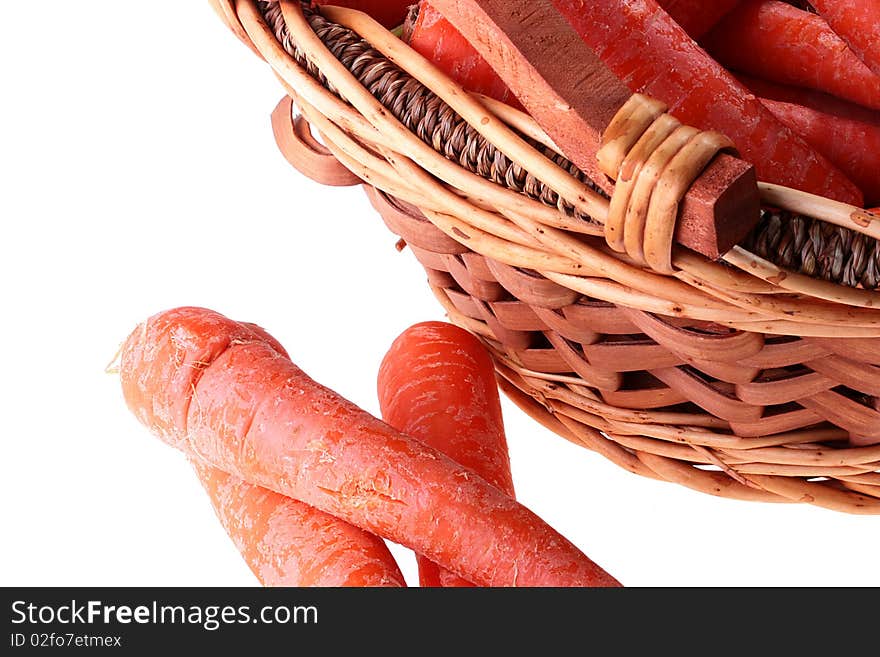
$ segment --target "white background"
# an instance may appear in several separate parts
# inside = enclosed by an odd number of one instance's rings
[[[268,68],[228,33],[205,2],[53,2],[5,3],[0,42],[3,100],[0,106],[0,200],[3,310],[0,385],[2,417],[0,585],[254,585],[256,581],[224,533],[184,458],[152,437],[126,410],[116,377],[103,373],[119,344],[136,323],[157,311],[179,305],[200,305],[265,326],[286,345],[296,362],[315,378],[376,414],[375,372],[390,341],[412,322],[444,318],[411,254],[394,251],[395,240],[368,205],[361,189],[323,189],[292,170],[275,150],[268,115],[283,92]],[[520,499],[628,585],[880,585],[877,557],[880,518],[849,516],[812,507],[728,501],[637,477],[541,428],[505,401],[505,415],[514,476]],[[410,584],[415,582],[414,560],[406,548],[392,547]]]

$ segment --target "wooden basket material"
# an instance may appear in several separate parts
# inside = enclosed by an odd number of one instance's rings
[[[365,183],[371,200],[391,230],[402,237],[425,268],[432,290],[452,320],[479,335],[494,353],[503,390],[540,424],[640,475],[671,481],[711,494],[745,500],[809,503],[851,513],[880,514],[880,293],[860,287],[849,287],[782,269],[739,246],[717,263],[680,248],[673,252],[674,273],[658,273],[609,248],[602,237],[609,200],[546,152],[554,144],[527,115],[484,98],[472,97],[366,15],[335,8],[322,9],[325,17],[358,33],[387,60],[387,69],[402,70],[438,97],[482,139],[557,195],[549,200],[490,180],[443,155],[398,119],[401,109],[383,105],[320,40],[299,2],[266,3],[249,0],[211,0],[232,30],[270,64],[289,95],[272,116],[279,145],[292,163],[327,184]],[[762,182],[764,203],[875,240],[880,234],[877,218],[861,209]],[[268,11],[281,23],[267,25]]]

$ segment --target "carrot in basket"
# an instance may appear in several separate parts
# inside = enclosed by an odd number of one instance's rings
[[[873,109],[880,109],[880,77],[868,68],[820,16],[775,0],[747,0],[718,23],[702,42],[709,52],[729,68],[776,82],[815,89]]]
[[[170,445],[191,450],[212,465],[245,480],[306,503],[382,537],[403,544],[475,584],[486,586],[618,586],[618,582],[527,508],[437,450],[399,432],[307,376],[286,357],[246,326],[204,308],[177,308],[151,317],[134,330],[122,348],[120,372],[125,401],[139,420]]]
[[[775,83],[736,72],[735,77],[752,92],[760,98],[804,106],[813,110],[841,118],[853,120],[880,126],[880,111],[867,108],[815,90]]]
[[[837,168],[779,121],[723,67],[712,59],[652,0],[629,0],[624,11],[619,5],[622,0],[602,0],[588,3],[583,0],[553,0],[556,6],[600,57],[633,91],[642,91],[667,103],[675,116],[684,122],[701,128],[719,130],[734,141],[743,157],[755,164],[760,179],[789,186],[861,206],[862,198],[859,189]],[[469,43],[444,19],[443,23],[431,23],[433,29],[416,28],[411,38],[420,52],[433,59],[438,66],[466,88],[510,102],[510,92]],[[442,57],[443,43],[454,43],[452,59]],[[431,5],[422,1],[420,11]],[[457,66],[457,62],[466,62],[467,66]]]
[[[765,106],[783,123],[792,129],[843,171],[861,188],[867,204],[880,203],[880,125],[839,117],[795,104],[766,99],[761,99]]]
[[[761,180],[784,185],[861,206],[862,198],[858,188],[837,168],[779,121],[720,64],[714,60],[691,39],[654,0],[552,0],[554,4],[608,67],[634,91],[643,92],[666,103],[671,114],[686,124],[723,133],[734,142],[743,158],[753,163]]]
[[[473,47],[461,33],[428,2],[422,1],[411,10],[404,31],[404,38],[412,48],[428,59],[470,91],[483,94],[519,108],[521,105],[503,81],[489,64]]]
[[[403,24],[409,7],[415,0],[319,0],[313,2],[313,5],[331,5],[350,8],[369,14],[375,20],[390,29],[395,28]]]
[[[401,587],[407,585],[393,557],[382,539],[306,504],[245,481],[192,457],[191,463],[209,497],[218,519],[256,577],[265,586],[326,587]]]
[[[698,39],[705,34],[742,0],[657,0],[663,9],[694,39]]]
[[[876,0],[811,0],[811,4],[853,51],[876,75],[880,76],[880,2]]]
[[[407,19],[404,30],[404,38],[410,46],[439,67],[468,90],[488,96],[521,109],[520,103],[490,65],[481,57],[471,45],[431,3],[423,0],[418,5],[414,5]],[[700,37],[742,0],[719,0],[715,3],[702,0],[660,0],[660,4],[693,39]]]
[[[470,333],[452,324],[441,322],[424,322],[410,327],[396,338],[383,360],[378,375],[378,395],[383,419],[397,429],[439,450],[512,497],[514,492],[494,365],[485,347]],[[472,586],[468,582],[440,568],[426,558],[418,556],[418,565],[421,586]]]

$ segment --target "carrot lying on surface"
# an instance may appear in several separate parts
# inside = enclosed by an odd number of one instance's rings
[[[859,121],[876,125],[880,125],[880,111],[867,108],[812,89],[798,87],[771,82],[736,72],[736,78],[752,92],[760,98],[799,105],[827,114],[837,117]]]
[[[861,206],[862,198],[858,188],[837,168],[779,121],[722,66],[697,45],[654,0],[552,0],[554,4],[609,68],[635,92],[643,92],[667,103],[670,113],[686,124],[723,133],[734,142],[743,158],[753,163],[761,180],[788,186]]]
[[[326,587],[403,587],[405,581],[393,557],[382,539],[301,502],[244,481],[195,458],[191,458],[191,463],[209,497],[218,519],[256,577],[265,586]]]
[[[698,39],[710,30],[719,20],[736,6],[742,0],[657,0],[663,8],[693,39]]]
[[[880,2],[876,0],[811,0],[811,4],[853,51],[876,75],[880,76]]]
[[[761,99],[764,104],[783,123],[796,132],[831,161],[862,189],[866,204],[880,203],[880,125],[839,117],[795,104],[766,99]]]
[[[165,441],[178,448],[191,449],[210,464],[247,481],[304,502],[373,533],[406,546],[479,586],[616,586],[616,580],[524,506],[440,452],[396,430],[307,376],[281,353],[247,327],[204,308],[181,308],[157,314],[134,329],[121,351],[120,376],[126,403],[139,420]]]
[[[378,376],[378,395],[383,419],[395,428],[439,450],[512,497],[514,492],[494,365],[485,347],[470,333],[452,324],[441,322],[425,322],[410,327],[393,342],[382,362]],[[418,556],[420,582],[422,586],[470,586],[468,582],[440,568],[426,558]]]
[[[821,17],[776,0],[746,0],[718,23],[702,42],[709,52],[727,67],[776,82],[815,89],[873,109],[880,109],[880,77],[867,67]]]
[[[396,562],[382,539],[299,501],[248,483],[233,475],[224,472],[191,455],[190,461],[221,523],[253,573],[264,586],[332,587],[405,586],[405,581]],[[280,354],[288,356],[283,346],[259,325],[248,323],[241,324],[257,338],[265,341]]]

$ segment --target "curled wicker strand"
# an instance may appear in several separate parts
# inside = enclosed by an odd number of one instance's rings
[[[555,192],[531,174],[514,163],[472,128],[430,90],[389,61],[352,30],[331,22],[313,9],[310,2],[303,0],[303,11],[311,27],[326,46],[389,111],[419,138],[447,158],[483,177],[557,209],[565,215],[592,222],[591,218],[578,212]],[[808,217],[765,208],[759,223],[741,246],[781,268],[848,286],[874,290],[880,287],[880,242],[864,235]],[[321,71],[307,60],[291,39],[278,2],[259,1],[257,5],[280,44],[306,71],[332,93],[342,96]],[[604,193],[572,163],[551,149],[530,139],[525,138],[540,151],[572,175],[599,193]]]

